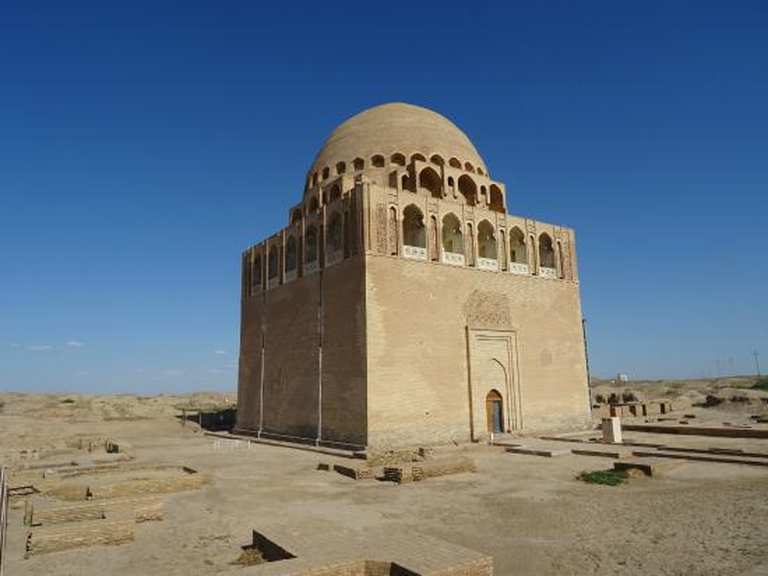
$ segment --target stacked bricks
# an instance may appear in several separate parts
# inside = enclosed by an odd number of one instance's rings
[[[476,468],[475,463],[467,457],[458,457],[456,458],[444,458],[437,460],[384,468],[384,479],[399,483],[416,482],[421,481],[427,478],[466,472],[475,472]]]
[[[358,466],[347,466],[338,464],[334,464],[333,469],[340,474],[356,480],[371,479],[375,478],[374,470],[366,465]]]

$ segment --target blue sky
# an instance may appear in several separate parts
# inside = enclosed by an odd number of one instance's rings
[[[340,121],[368,106],[395,100],[431,107],[452,119],[472,138],[494,176],[507,184],[510,212],[573,226],[577,231],[584,313],[588,321],[593,372],[607,377],[621,370],[639,378],[700,376],[753,370],[752,349],[761,350],[768,369],[768,256],[768,6],[763,2],[703,2],[373,3],[137,2],[5,2],[0,5],[0,390],[138,392],[235,389],[239,314],[239,257],[241,249],[286,224],[288,207],[300,198],[305,173],[322,141]]]

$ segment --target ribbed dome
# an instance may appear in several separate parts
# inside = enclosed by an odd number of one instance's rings
[[[353,161],[357,158],[363,158],[367,169],[374,155],[383,155],[388,161],[394,153],[399,153],[410,159],[412,154],[419,153],[428,159],[435,154],[441,156],[446,164],[454,157],[463,165],[469,162],[475,169],[479,167],[487,174],[487,170],[484,162],[470,140],[458,127],[445,117],[426,108],[404,103],[389,103],[370,108],[350,118],[337,127],[323,145],[315,159],[309,173],[321,172],[327,166],[334,175],[337,163],[343,162],[348,165],[347,170],[351,171]]]

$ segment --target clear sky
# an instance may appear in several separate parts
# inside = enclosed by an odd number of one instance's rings
[[[405,2],[77,2],[7,1],[0,4],[0,390],[140,392],[235,388],[238,347],[240,252],[286,224],[288,208],[300,199],[305,173],[322,142],[338,123],[364,108],[391,100],[431,107],[455,121],[474,142],[495,178],[507,184],[509,211],[576,228],[584,312],[588,322],[593,373],[607,377],[621,371],[636,377],[680,377],[710,375],[753,370],[752,349],[761,350],[768,371],[768,5],[763,1],[715,2]]]

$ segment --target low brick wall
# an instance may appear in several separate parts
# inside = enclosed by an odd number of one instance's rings
[[[59,524],[89,520],[114,519],[127,519],[132,518],[137,522],[153,520],[163,520],[163,501],[158,497],[146,497],[142,496],[98,501],[81,504],[66,506],[37,508],[33,505],[28,515],[28,523],[33,526]]]
[[[358,466],[348,466],[339,464],[335,464],[333,468],[335,472],[356,480],[373,479],[375,478],[375,470],[364,465]]]
[[[400,483],[421,481],[427,478],[467,472],[476,472],[476,466],[473,460],[466,457],[457,457],[453,458],[446,458],[391,467],[384,467],[384,479]]]
[[[89,487],[88,491],[91,499],[104,499],[152,494],[161,494],[198,489],[208,482],[208,478],[204,475],[196,473],[190,474],[185,473],[181,476],[155,479],[131,480],[98,486]]]
[[[30,531],[27,536],[26,545],[26,556],[96,545],[117,545],[133,541],[135,536],[134,532],[135,526],[134,520],[109,521],[103,520],[65,528],[40,528]]]

